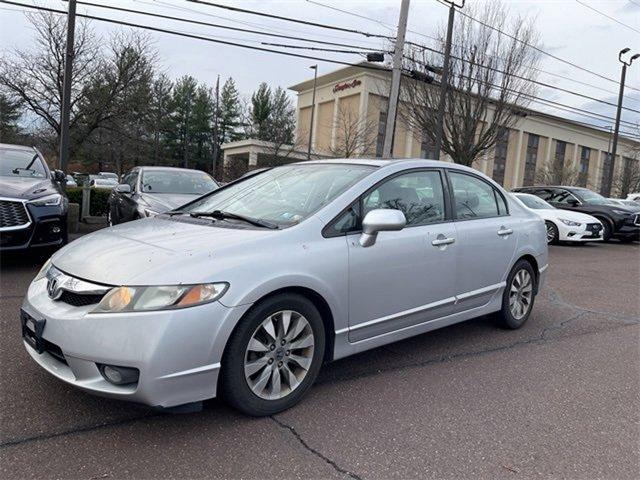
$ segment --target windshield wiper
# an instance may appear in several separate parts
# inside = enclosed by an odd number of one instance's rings
[[[258,219],[256,219],[228,212],[217,210],[210,212],[191,212],[190,216],[194,218],[208,217],[220,220],[228,219],[237,220],[243,221],[252,225],[270,229],[278,229],[279,227],[273,223]],[[175,213],[184,213],[182,212],[172,212]]]

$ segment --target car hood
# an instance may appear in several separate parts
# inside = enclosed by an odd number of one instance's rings
[[[142,201],[148,205],[150,209],[159,213],[163,213],[167,211],[172,210],[193,200],[194,200],[200,196],[199,194],[155,194],[143,193],[141,196]]]
[[[148,218],[107,228],[82,237],[63,248],[52,257],[52,263],[59,269],[70,275],[93,282],[111,285],[161,285],[190,284],[225,280],[214,277],[224,264],[227,269],[230,264],[247,263],[247,253],[257,250],[256,244],[269,241],[268,237],[283,233],[276,230],[214,227],[204,222],[200,224],[187,223],[165,218]]]
[[[58,193],[50,179],[46,178],[14,177],[0,176],[0,197],[4,197],[19,198],[27,200],[39,197],[52,193]]]

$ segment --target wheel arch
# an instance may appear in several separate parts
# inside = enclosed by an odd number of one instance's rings
[[[532,266],[534,273],[534,278],[535,284],[534,282],[535,287],[534,292],[536,294],[538,293],[539,277],[540,276],[539,265],[535,257],[528,253],[518,257],[514,263],[515,266],[520,260],[524,260],[528,262]]]
[[[290,293],[299,295],[310,301],[318,310],[321,316],[323,322],[325,333],[325,344],[324,361],[329,361],[333,358],[333,354],[335,339],[335,325],[333,312],[328,302],[322,295],[312,288],[296,285],[281,287],[264,294],[253,303],[255,304],[244,313],[243,317],[247,315],[255,306],[267,299],[281,294]],[[240,322],[233,328],[229,337],[230,339],[237,328]],[[228,342],[227,340],[223,354],[223,358],[226,353]]]

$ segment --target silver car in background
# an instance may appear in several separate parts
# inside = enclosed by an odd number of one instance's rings
[[[21,311],[24,343],[33,360],[56,377],[91,393],[165,408],[202,401],[223,392],[225,400],[249,415],[269,415],[294,405],[312,385],[323,363],[489,313],[504,327],[517,329],[528,319],[547,268],[547,248],[544,221],[512,200],[499,185],[473,169],[449,163],[424,160],[343,160],[305,162],[277,167],[231,183],[172,212],[98,231],[83,237],[57,252],[45,265],[30,286]]]

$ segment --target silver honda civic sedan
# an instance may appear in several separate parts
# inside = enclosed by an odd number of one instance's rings
[[[87,235],[63,248],[46,263],[31,284],[21,310],[23,339],[28,352],[39,365],[61,380],[91,393],[161,407],[189,408],[221,393],[231,405],[250,415],[269,415],[295,405],[313,384],[323,363],[486,314],[493,314],[500,325],[512,329],[521,327],[531,314],[536,295],[544,281],[548,258],[544,221],[512,200],[499,185],[475,170],[454,164],[427,160],[364,160],[344,159],[288,164],[240,179],[166,214],[112,227]]]

